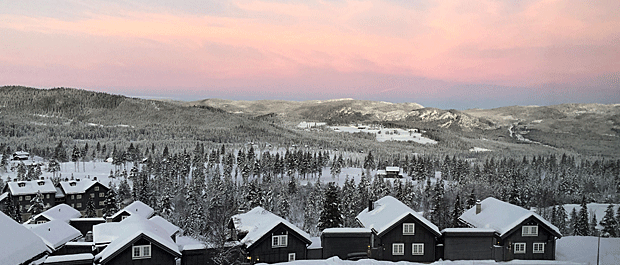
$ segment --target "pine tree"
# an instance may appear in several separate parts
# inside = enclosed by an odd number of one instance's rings
[[[30,204],[31,204],[27,212],[31,214],[33,216],[38,214],[44,211],[45,207],[43,200],[43,196],[40,191],[37,191],[37,194],[30,200]]]
[[[348,176],[344,183],[341,194],[342,196],[341,200],[342,204],[342,208],[343,222],[344,227],[353,227],[357,224],[355,218],[358,212],[356,210],[356,205],[358,200],[356,197],[356,189],[354,179],[349,179]]]
[[[91,197],[89,197],[87,204],[85,213],[86,217],[90,218],[97,217],[96,211],[93,198]]]
[[[557,223],[556,228],[557,226],[560,230],[562,234],[567,235],[570,233],[568,228],[567,226],[567,222],[568,216],[565,209],[564,209],[563,205],[559,205],[556,211],[557,216],[556,219]]]
[[[5,203],[5,206],[3,212],[8,216],[14,220],[21,223],[21,218],[18,219],[17,215],[21,215],[19,213],[19,211],[17,211],[12,199],[12,196],[8,196],[4,203]]]
[[[324,199],[323,204],[323,208],[320,214],[319,222],[317,226],[321,231],[327,228],[342,227],[343,223],[343,218],[341,212],[341,206],[339,192],[338,188],[334,182],[330,182],[327,187],[325,191]]]
[[[454,209],[452,212],[452,220],[451,227],[461,227],[462,225],[460,221],[459,222],[459,217],[463,214],[464,210],[460,199],[460,196],[457,194],[455,201]]]
[[[104,202],[104,218],[109,217],[113,215],[120,210],[119,209],[116,199],[116,194],[114,191],[114,189],[110,188],[106,194],[106,198]]]
[[[600,221],[600,225],[603,226],[602,232],[601,236],[608,237],[617,237],[618,223],[614,216],[614,211],[613,206],[611,203],[607,208],[605,212],[605,214],[602,220]]]
[[[570,235],[576,235],[576,226],[578,217],[576,209],[576,207],[574,207],[571,211],[570,215],[570,219],[569,228]]]
[[[589,235],[597,235],[598,232],[596,227],[597,227],[598,222],[597,220],[596,213],[593,213],[588,228],[589,226]]]
[[[581,208],[578,214],[577,219],[575,223],[575,230],[574,234],[577,236],[589,236],[590,234],[589,221],[589,215],[585,199],[586,198],[582,199]]]
[[[131,203],[132,195],[132,190],[128,183],[126,179],[121,179],[121,180],[118,186],[117,200],[120,204],[120,208],[124,208],[127,205]]]

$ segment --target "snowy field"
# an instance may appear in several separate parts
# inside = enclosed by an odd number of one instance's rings
[[[591,265],[596,265],[597,247],[597,237],[578,237],[571,236],[562,238],[557,241],[556,256],[557,260],[553,261],[533,260],[529,261],[521,260],[515,260],[507,262],[498,262],[487,260],[461,261],[438,261],[430,264],[437,265],[526,265],[538,264],[543,265],[547,264],[560,265],[572,265],[576,264]],[[310,260],[280,263],[278,264],[299,265],[395,265],[418,265],[425,263],[403,262],[394,262],[370,260],[350,261],[343,261],[336,257],[325,260]],[[600,264],[611,265],[615,265],[620,264],[620,238],[601,238],[600,259]]]
[[[422,136],[423,135],[416,130],[407,130],[396,128],[386,128],[374,126],[361,125],[357,126],[356,125],[342,126],[328,126],[323,122],[301,122],[296,126],[301,129],[309,129],[316,127],[324,126],[337,132],[360,133],[358,132],[376,134],[376,140],[380,142],[391,141],[410,141],[422,144],[436,144],[436,141]]]

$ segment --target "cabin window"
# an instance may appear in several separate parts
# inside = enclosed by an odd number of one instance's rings
[[[19,196],[19,201],[22,201],[23,200],[23,196]]]
[[[43,220],[39,220],[38,222],[37,220],[37,224],[43,224],[47,222],[48,221]]]
[[[82,199],[82,195],[81,194],[77,194],[79,195],[76,195],[77,200],[78,199]]]
[[[70,186],[76,186],[76,182],[70,182]]]
[[[521,254],[526,253],[526,243],[515,243],[514,246],[514,253],[517,254]]]
[[[71,195],[71,199],[74,200],[75,199],[75,195]]]
[[[129,217],[125,215],[121,217],[121,220],[124,220]]]
[[[105,197],[105,195],[102,191],[101,193],[100,191],[99,196],[101,198]]]
[[[104,201],[99,201],[99,206],[104,206]]]
[[[94,186],[94,191],[99,191],[99,187],[97,185],[95,188]]]
[[[77,203],[77,207],[80,208],[82,207],[82,203]]]
[[[288,253],[288,259],[289,263],[291,261],[295,261],[296,259],[296,253]]]
[[[522,236],[538,236],[538,226],[523,226],[522,229]]]
[[[403,235],[414,235],[415,233],[415,229],[414,231],[415,225],[414,223],[403,223]]]
[[[25,183],[18,183],[18,186],[21,187],[25,187]]]
[[[287,235],[275,235],[273,236],[272,237],[272,246],[273,248],[282,247],[286,247],[288,242],[287,237]]]
[[[30,199],[31,201],[31,196],[25,196],[25,200],[29,201]]]
[[[94,192],[93,194],[92,192],[90,195],[90,198],[94,198],[95,196]]]
[[[424,255],[424,244],[422,243],[413,243],[412,246],[412,255]]]
[[[404,255],[404,243],[393,243],[392,250],[392,254],[395,255]]]
[[[544,253],[544,249],[545,243],[534,243],[533,246],[533,253]]]
[[[132,251],[132,259],[141,259],[150,258],[151,256],[151,246],[149,245],[139,245],[137,246],[133,246]]]
[[[44,181],[41,181],[37,182],[39,186],[42,186],[46,183]]]
[[[50,194],[47,194],[46,197],[48,199],[50,199]]]

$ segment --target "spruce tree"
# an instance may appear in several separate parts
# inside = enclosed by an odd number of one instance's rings
[[[97,217],[96,211],[93,198],[91,197],[89,197],[87,204],[85,213],[86,217],[90,218]]]
[[[608,237],[617,237],[618,223],[614,215],[613,205],[611,203],[607,208],[604,216],[600,222],[600,225],[603,226],[602,232],[601,236]]]
[[[573,207],[570,214],[570,218],[569,229],[570,235],[576,235],[576,226],[578,217],[576,209],[576,207]]]
[[[598,223],[596,215],[596,213],[593,213],[588,228],[589,226],[589,235],[596,236],[599,231],[597,231],[597,227],[596,229]]]
[[[589,215],[585,199],[586,198],[582,199],[581,208],[577,216],[577,219],[575,223],[575,228],[574,235],[579,236],[588,236],[590,235],[589,222]]]
[[[37,191],[37,194],[30,200],[30,204],[31,204],[27,212],[31,214],[33,216],[38,214],[44,211],[45,207],[43,200],[43,196],[40,191]]]
[[[341,205],[340,201],[338,188],[334,182],[330,182],[326,188],[324,197],[323,208],[320,214],[319,222],[317,226],[321,231],[327,228],[342,227],[343,223],[343,218],[341,212]]]
[[[110,188],[108,192],[106,194],[106,198],[104,202],[104,218],[109,217],[113,215],[117,212],[119,211],[118,205],[116,199],[116,194],[112,188]]]
[[[563,206],[564,205],[559,205],[556,211],[557,216],[556,219],[557,223],[556,228],[557,226],[560,230],[562,234],[567,235],[569,234],[569,230],[567,226],[567,219],[568,217],[566,211]]]
[[[452,218],[451,227],[461,227],[462,225],[460,221],[459,222],[459,217],[463,214],[464,210],[460,199],[460,196],[457,194],[455,201],[454,210],[453,208],[452,214]]]

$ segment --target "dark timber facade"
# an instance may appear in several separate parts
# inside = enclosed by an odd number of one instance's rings
[[[271,263],[286,262],[290,260],[298,260],[307,259],[306,254],[307,247],[311,242],[294,231],[284,224],[280,223],[262,237],[248,247],[247,246],[248,260],[251,264],[258,263]],[[274,242],[274,237],[278,237],[277,242]],[[282,243],[285,237],[286,243]]]

